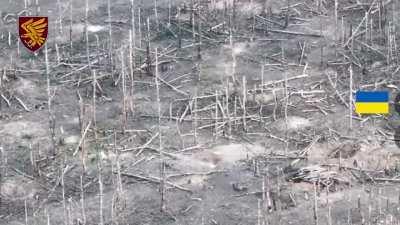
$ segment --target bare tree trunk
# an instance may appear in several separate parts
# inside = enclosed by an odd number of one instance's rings
[[[68,225],[67,212],[67,208],[65,194],[65,185],[64,181],[65,167],[63,166],[61,169],[61,179],[62,195],[62,199],[63,211],[63,215],[64,225]],[[64,165],[64,163],[62,164]]]
[[[60,64],[61,59],[60,58],[60,50],[57,43],[55,43],[56,55],[57,64]]]
[[[108,23],[109,22],[109,46],[108,52],[109,62],[111,70],[111,76],[113,76],[113,70],[114,72],[113,65],[113,59],[112,50],[113,46],[112,35],[112,30],[111,9],[111,5],[110,0],[108,0],[107,3]]]
[[[236,72],[237,62],[235,50],[234,48],[235,48],[232,35],[232,30],[230,30],[230,36],[229,36],[231,52],[232,60],[231,70],[232,70],[230,75],[231,75],[233,83],[237,82],[236,81]]]
[[[82,225],[86,225],[86,215],[85,208],[84,193],[83,176],[80,176],[80,195],[81,211],[82,221]]]
[[[92,96],[92,110],[93,116],[92,114],[93,126],[95,133],[97,129],[96,114],[96,93],[97,79],[96,72],[94,69],[92,72],[92,76],[93,84],[92,82],[93,88],[92,86],[93,91]]]
[[[319,225],[318,210],[317,192],[317,185],[318,184],[314,183],[314,202],[313,213],[314,223],[315,225]]]
[[[287,0],[287,11],[285,17],[285,22],[284,26],[286,29],[289,25],[290,15],[290,0]]]
[[[146,55],[146,69],[147,75],[151,75],[151,67],[150,44],[150,20],[148,16],[147,21],[147,36]]]
[[[120,193],[121,197],[123,193],[123,186],[121,176],[120,156],[120,151],[118,151],[117,147],[116,149],[117,145],[117,134],[114,130],[114,143],[115,153],[117,156],[116,160],[117,172],[117,184],[118,182],[117,188]]]
[[[178,6],[177,14],[178,26],[178,48],[180,49],[182,46],[182,34],[181,21],[180,16],[181,10]]]
[[[124,52],[122,48],[121,51],[121,67],[122,85],[122,123],[122,129],[124,134],[127,127],[127,123],[126,100],[126,82],[125,71],[124,56]]]
[[[229,100],[230,102],[229,95],[229,86],[228,86],[226,87],[225,87],[226,103],[226,108],[228,123],[228,136],[230,137],[232,134],[232,126],[231,115],[230,109],[229,107],[230,105]],[[236,121],[236,118],[235,119]]]
[[[70,0],[70,19],[69,17],[70,21],[69,33],[70,45],[70,56],[72,56],[73,52],[72,53],[73,49],[73,45],[72,34],[73,18],[73,0]]]
[[[4,176],[5,178],[5,165],[6,167],[5,162],[4,151],[3,147],[0,146],[0,192],[1,194],[2,192],[2,180]],[[2,204],[2,196],[0,193],[0,210],[1,210]]]
[[[101,160],[102,160],[99,156],[98,167],[98,174],[99,192],[99,225],[104,225],[103,207],[103,189],[102,172],[102,165]]]
[[[246,82],[247,84],[246,79],[246,78],[244,75],[242,78],[243,92],[243,96],[242,100],[243,100],[242,104],[243,116],[242,114],[243,119],[242,117],[243,123],[243,129],[246,133],[247,129],[246,116],[246,107],[247,95]]]
[[[157,98],[158,118],[159,145],[160,159],[160,185],[161,201],[161,205],[160,209],[163,213],[166,210],[165,195],[165,165],[164,157],[163,152],[162,137],[161,122],[161,111],[160,92],[159,81],[158,60],[158,50],[156,47],[155,52],[155,59],[156,63],[155,70],[155,74],[156,94]]]
[[[338,17],[338,9],[339,5],[338,0],[335,0],[335,56],[337,56],[337,47],[339,42],[338,37],[339,32],[338,28],[339,24]]]
[[[51,225],[50,220],[50,215],[47,209],[46,208],[45,212],[47,220],[47,225]]]
[[[40,7],[39,0],[35,0],[36,10],[36,16],[39,16],[41,11]]]
[[[142,27],[141,20],[141,8],[138,8],[138,27],[139,43],[139,48],[142,48],[142,32],[141,25]]]
[[[86,171],[86,159],[85,161],[86,154],[85,147],[86,143],[86,139],[84,138],[86,125],[85,105],[83,100],[78,89],[77,94],[79,107],[79,111],[78,115],[79,119],[79,126],[80,130],[81,138],[83,138],[80,148],[81,152],[81,156],[83,171],[83,175]]]
[[[191,0],[190,11],[191,9],[190,14],[190,21],[192,29],[192,36],[194,40],[195,38],[195,21],[194,6],[194,0]]]
[[[3,71],[0,75],[0,94],[2,97],[3,93],[3,89],[4,83],[3,85],[4,81],[3,83],[3,78],[5,78],[6,74],[6,68],[3,68]],[[4,99],[0,98],[0,110],[2,110],[2,100]]]
[[[289,142],[288,123],[288,108],[290,95],[288,91],[288,81],[287,72],[284,72],[284,84],[285,102],[284,110],[285,128],[285,154],[286,156],[288,152]]]
[[[24,205],[25,219],[25,225],[29,225],[28,216],[28,209],[27,202],[28,201],[24,200]]]
[[[57,0],[57,5],[58,15],[59,35],[62,35],[63,31],[63,22],[62,17],[63,15],[62,8],[60,0]]]
[[[156,29],[158,33],[160,31],[159,20],[158,15],[158,11],[157,6],[158,8],[157,1],[158,0],[154,0],[154,9],[156,24]]]
[[[90,57],[89,40],[88,21],[89,4],[88,0],[86,0],[85,3],[85,33],[86,51],[86,61],[87,59],[89,74],[91,71]]]
[[[349,128],[352,129],[353,125],[352,121],[353,109],[353,71],[352,66],[350,63],[349,70],[349,75],[350,73],[349,82]]]
[[[197,28],[198,26],[197,33],[198,33],[197,38],[197,59],[199,62],[202,58],[201,51],[202,40],[201,39],[201,31],[202,27],[201,25],[201,21],[202,20],[198,19],[198,24]],[[197,80],[200,80],[200,72],[198,77],[199,79]]]
[[[132,26],[131,30],[133,43],[132,42],[133,46],[133,49],[137,48],[136,47],[136,36],[135,19],[135,13],[134,0],[131,0],[131,28]]]
[[[168,0],[168,27],[170,27],[171,23],[171,0]]]
[[[55,119],[52,110],[52,100],[53,96],[51,92],[51,89],[49,65],[48,57],[47,44],[45,44],[45,54],[46,70],[47,90],[47,94],[48,102],[47,100],[48,108],[48,112],[49,128],[51,143],[51,147],[50,154],[54,157],[56,154],[56,146],[55,127]]]
[[[218,138],[219,134],[218,124],[219,118],[218,120],[219,115],[218,108],[218,90],[215,90],[215,123],[214,127],[215,133],[214,140],[215,142]]]
[[[130,31],[129,38],[130,39],[129,46],[129,63],[130,79],[131,83],[130,84],[129,104],[130,108],[130,113],[133,114],[134,112],[133,98],[134,94],[134,67],[135,60],[133,54],[134,54],[133,45],[135,43],[131,43],[135,41],[133,41],[132,33]]]
[[[193,118],[193,139],[194,145],[197,145],[198,140],[197,139],[197,128],[198,124],[197,117],[197,100],[198,90],[197,83],[196,81],[195,91],[193,101],[193,112],[192,110]]]

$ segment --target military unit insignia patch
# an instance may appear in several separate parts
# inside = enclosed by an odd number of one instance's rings
[[[22,17],[19,17],[19,35],[21,40],[25,47],[27,47],[30,51],[34,52],[41,48],[44,44],[47,38],[48,32],[48,17],[29,16],[25,17],[26,16]]]

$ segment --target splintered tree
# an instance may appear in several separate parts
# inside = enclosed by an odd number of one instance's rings
[[[398,166],[395,156],[384,147],[393,148],[398,140],[397,124],[391,124],[392,115],[354,115],[353,95],[356,89],[387,90],[393,95],[398,91],[399,61],[398,38],[400,1],[382,0],[349,1],[237,0],[161,0],[89,1],[63,0],[49,1],[25,0],[18,3],[9,0],[1,14],[0,50],[0,223],[84,225],[167,223],[222,224],[228,218],[230,223],[266,225],[284,224],[300,220],[291,216],[292,212],[302,212],[301,224],[330,225],[339,223],[372,225],[378,220],[390,225],[399,224],[395,209],[399,207]],[[32,54],[25,51],[14,30],[19,15],[40,15],[41,11],[54,20],[47,43],[42,50]],[[230,207],[213,207],[220,201],[229,200]],[[236,213],[243,205],[246,209],[246,217]],[[7,12],[17,7],[24,9],[23,13]],[[369,144],[358,145],[367,134]],[[49,119],[44,126],[36,118]],[[350,143],[349,151],[342,143],[343,139]],[[352,193],[359,189],[357,197],[350,198]],[[379,121],[387,123],[382,130]],[[382,152],[375,155],[375,146]],[[299,198],[298,187],[303,189]],[[70,99],[76,93],[77,99]]]

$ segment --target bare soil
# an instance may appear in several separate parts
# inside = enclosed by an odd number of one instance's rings
[[[49,35],[47,40],[48,70],[46,74],[45,47],[33,55],[18,42],[17,16],[24,8],[24,1],[0,0],[2,20],[0,24],[0,198],[0,224],[135,224],[139,225],[206,224],[236,225],[298,224],[400,224],[400,151],[393,141],[395,130],[400,124],[400,117],[392,108],[389,115],[360,116],[352,112],[350,97],[357,90],[389,90],[392,100],[397,93],[400,82],[397,45],[400,5],[398,1],[338,0],[338,18],[335,17],[335,0],[310,1],[247,0],[223,1],[134,0],[136,36],[131,60],[129,35],[132,24],[131,2],[127,0],[112,1],[109,19],[107,0],[88,0],[88,21],[85,25],[85,1],[40,1],[40,12],[33,1],[28,1],[28,14],[49,16]],[[51,117],[49,113],[47,75],[50,79]],[[158,109],[156,75],[160,86],[160,115]],[[93,105],[93,76],[95,72],[97,83]],[[151,65],[146,64],[148,42]],[[86,51],[86,29],[88,33],[89,57]],[[52,143],[52,127],[55,133],[55,147]],[[147,41],[147,17],[150,29]],[[367,12],[367,25],[362,22]]]

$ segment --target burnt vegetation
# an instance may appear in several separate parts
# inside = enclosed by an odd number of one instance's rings
[[[13,1],[1,0],[0,43],[0,224],[101,224],[215,224],[330,224],[399,224],[400,191],[398,187],[400,171],[400,150],[395,143],[400,125],[400,117],[395,111],[399,102],[393,101],[390,115],[361,116],[354,112],[354,93],[358,90],[388,90],[394,100],[399,91],[400,73],[398,42],[400,2],[396,0],[283,0],[119,0],[115,1],[37,0]],[[29,52],[20,42],[17,31],[18,16],[49,16],[49,34],[45,45],[35,53]]]

